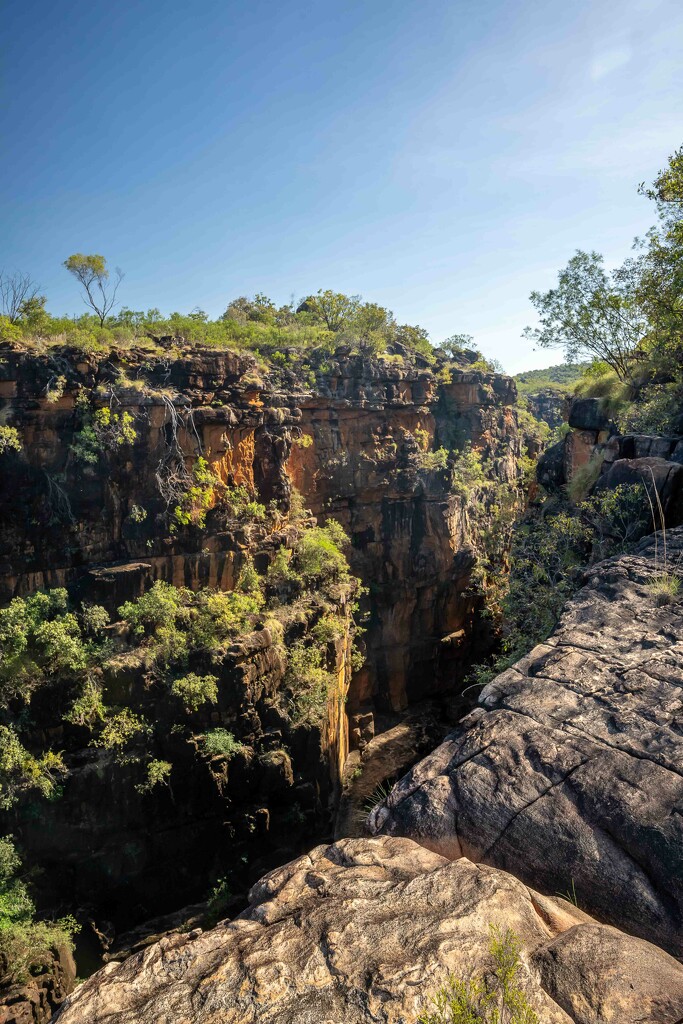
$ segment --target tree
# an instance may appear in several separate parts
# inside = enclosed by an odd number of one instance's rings
[[[457,359],[458,355],[466,350],[473,350],[474,346],[474,340],[473,336],[466,334],[455,334],[445,339],[438,347],[438,352],[442,353],[451,359]]]
[[[352,319],[357,312],[360,304],[360,296],[349,296],[329,290],[319,290],[315,296],[310,296],[301,303],[297,311],[309,312],[317,319],[323,322],[329,331],[338,332]]]
[[[9,321],[14,324],[21,318],[25,308],[36,300],[45,302],[45,298],[39,299],[39,287],[29,275],[18,271],[11,273],[3,271],[0,274],[0,299],[2,314],[6,316]]]
[[[610,275],[604,269],[602,255],[578,251],[558,276],[558,286],[545,293],[532,292],[530,298],[540,317],[541,328],[527,327],[522,334],[542,347],[564,347],[567,361],[576,362],[586,357],[597,358],[611,367],[622,382],[631,383],[633,364],[639,348],[648,331],[648,320],[637,297],[638,271],[637,261],[629,261]]]
[[[62,265],[79,281],[85,292],[84,301],[94,312],[100,321],[100,326],[104,326],[107,316],[113,308],[116,302],[116,295],[124,274],[119,268],[115,269],[116,280],[114,284],[110,284],[110,275],[106,265],[106,259],[100,255],[85,255],[79,253],[71,255]]]

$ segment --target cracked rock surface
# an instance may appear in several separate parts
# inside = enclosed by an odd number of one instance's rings
[[[490,968],[490,925],[513,928],[521,942],[522,976],[526,996],[544,1024],[600,1024],[604,1022],[672,1024],[683,1015],[683,968],[670,956],[648,943],[599,924],[566,901],[540,895],[505,872],[464,859],[453,862],[406,839],[383,837],[344,840],[318,848],[264,877],[250,892],[251,905],[240,917],[201,934],[172,935],[119,964],[111,963],[76,990],[58,1014],[59,1024],[327,1024],[413,1024],[450,971],[463,978]]]
[[[683,598],[660,605],[647,584],[664,567],[661,537],[656,558],[654,540],[648,537],[636,555],[622,556],[596,565],[587,573],[585,586],[569,602],[552,636],[482,690],[480,704],[431,755],[416,765],[370,815],[374,832],[412,837],[446,856],[467,858],[510,871],[525,882],[549,893],[574,889],[580,906],[598,918],[663,946],[676,955],[683,955]],[[678,567],[683,553],[683,528],[668,532],[668,566]]]

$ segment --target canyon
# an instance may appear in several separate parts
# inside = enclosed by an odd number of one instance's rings
[[[171,785],[142,790],[138,770],[61,719],[55,697],[33,702],[25,742],[34,750],[63,749],[67,771],[56,800],[23,793],[0,817],[39,874],[35,888],[40,911],[76,911],[98,971],[73,991],[75,970],[68,950],[55,950],[54,969],[9,992],[0,1008],[1,1024],[69,1024],[337,1021],[412,1024],[448,977],[491,971],[491,929],[511,929],[518,944],[520,985],[542,1024],[679,1023],[683,1018],[682,920],[680,695],[683,633],[680,600],[658,600],[649,583],[662,569],[662,538],[646,537],[635,551],[589,565],[552,635],[476,693],[468,673],[495,649],[495,627],[478,582],[477,530],[491,526],[486,506],[474,512],[450,481],[452,459],[473,448],[498,486],[520,495],[523,437],[517,423],[514,381],[469,364],[443,366],[395,344],[389,359],[355,355],[340,348],[307,380],[242,353],[193,346],[168,354],[138,350],[85,355],[76,350],[0,351],[0,420],[20,433],[22,449],[3,455],[0,499],[3,515],[0,567],[2,604],[44,588],[65,587],[74,601],[106,607],[116,637],[118,609],[162,581],[191,591],[236,589],[247,564],[266,577],[282,550],[294,552],[308,530],[330,518],[342,526],[350,541],[345,553],[356,584],[310,595],[280,639],[268,620],[228,643],[206,663],[217,679],[217,701],[194,710],[181,737],[166,695],[150,688],[135,652],[105,669],[108,697],[143,704],[155,726],[152,753],[172,763]],[[595,490],[652,479],[665,518],[670,565],[683,558],[681,439],[619,435],[597,400],[569,404],[569,432],[538,460],[538,481],[552,494],[590,465]],[[298,720],[287,701],[290,650],[330,612],[343,624],[325,654],[332,682],[320,721]],[[187,482],[202,463],[225,488],[245,488],[269,513],[237,522],[207,497],[204,519],[187,524],[170,515],[178,474]],[[95,411],[132,430],[87,461],[76,456]],[[239,745],[230,757],[202,755],[202,736],[215,727],[230,729]],[[206,918],[208,891],[220,877],[231,882],[218,925]]]
[[[216,876],[230,875],[234,908],[240,908],[247,885],[331,832],[349,749],[364,750],[377,733],[397,725],[418,704],[457,693],[470,664],[491,642],[490,628],[480,614],[482,598],[471,577],[474,560],[463,501],[450,491],[447,471],[421,467],[421,452],[472,444],[486,455],[498,480],[517,486],[520,445],[510,378],[462,367],[444,373],[405,349],[388,361],[340,353],[305,387],[292,376],[269,373],[250,355],[193,347],[169,357],[139,350],[100,356],[62,348],[35,354],[5,346],[0,358],[0,418],[21,436],[22,451],[4,454],[0,487],[3,527],[0,545],[0,591],[4,603],[42,589],[65,587],[74,601],[103,606],[115,620],[118,608],[162,580],[177,587],[233,589],[248,560],[264,573],[280,546],[294,547],[306,517],[290,512],[295,495],[320,523],[331,516],[349,535],[348,561],[367,591],[359,594],[364,633],[362,667],[351,668],[349,631],[335,643],[332,668],[335,680],[322,724],[294,723],[281,704],[287,662],[267,627],[238,639],[209,667],[218,680],[218,703],[192,713],[190,741],[175,733],[167,698],[148,689],[141,663],[130,657],[105,673],[109,700],[142,704],[155,725],[152,754],[173,764],[172,785],[141,793],[139,768],[88,742],[87,734],[63,721],[52,697],[34,701],[26,741],[32,750],[63,749],[68,771],[57,799],[50,803],[30,792],[1,814],[3,830],[14,833],[26,857],[40,872],[35,886],[39,909],[76,912],[84,925],[86,957],[117,954],[123,932],[205,898]],[[191,474],[200,457],[227,487],[244,487],[274,510],[268,522],[228,522],[209,507],[205,527],[169,528],[169,488],[179,473]],[[131,424],[134,440],[107,445],[91,462],[77,456],[89,424],[103,408],[112,422]],[[241,744],[231,759],[202,757],[196,737],[215,727],[229,728]],[[394,767],[403,770],[435,742],[427,729],[419,741],[402,749]],[[334,610],[349,621],[352,603],[339,600]]]

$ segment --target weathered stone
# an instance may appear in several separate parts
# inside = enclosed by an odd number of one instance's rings
[[[50,963],[41,972],[24,983],[11,986],[3,989],[0,995],[0,1024],[48,1024],[68,994],[73,991],[76,978],[76,967],[71,951],[65,947],[52,950]]]
[[[548,491],[554,491],[565,484],[565,442],[562,440],[547,449],[538,459],[536,469],[536,476],[539,483]]]
[[[643,484],[652,495],[655,488],[661,502],[666,525],[672,527],[679,525],[683,522],[683,465],[658,457],[651,456],[631,459],[620,459],[612,463],[607,472],[601,475],[596,485],[596,490],[613,489],[621,485]],[[659,512],[655,511],[656,523],[660,527]]]
[[[615,1018],[622,1024],[671,1024],[683,1011],[683,968],[663,951],[597,923],[565,901],[540,895],[504,872],[462,860],[453,863],[404,839],[350,839],[319,848],[264,877],[252,890],[250,907],[237,918],[207,932],[170,936],[119,964],[109,964],[75,991],[57,1017],[59,1024],[300,1024],[329,1021],[353,1024],[414,1022],[450,972],[464,978],[490,969],[490,926],[514,930],[522,949],[521,979],[529,1001],[544,1024],[594,1024]],[[616,1007],[619,1017],[601,1016]],[[571,1016],[562,1004],[572,998]]]
[[[569,426],[574,429],[598,432],[611,429],[611,419],[604,410],[604,402],[598,398],[575,398],[570,402],[568,413]]]
[[[608,560],[587,572],[587,584],[568,604],[553,635],[484,689],[477,707],[434,753],[414,767],[370,816],[374,831],[411,836],[447,855],[495,865],[548,892],[575,890],[581,907],[602,918],[680,954],[683,950],[683,741],[680,724],[683,707],[683,603],[680,599],[661,607],[647,587],[653,573],[663,569],[661,536],[656,557],[652,537],[642,545],[642,554]],[[683,553],[683,528],[668,532],[668,565],[677,565]]]

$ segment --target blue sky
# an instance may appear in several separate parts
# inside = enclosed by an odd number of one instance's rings
[[[360,0],[221,0],[122,0],[116,5],[98,0],[5,0],[5,36],[0,266],[29,270],[41,284],[53,312],[81,312],[80,296],[60,262],[73,251],[101,253],[127,273],[120,296],[128,307],[188,311],[196,305],[217,316],[234,296],[263,291],[280,303],[324,287],[357,294],[391,307],[401,320],[427,327],[435,343],[454,332],[466,332],[511,372],[562,360],[560,352],[534,352],[519,334],[533,318],[528,292],[549,287],[575,248],[596,248],[615,263],[627,255],[633,236],[648,229],[655,211],[636,191],[639,181],[651,179],[683,137],[683,2],[676,0]]]

